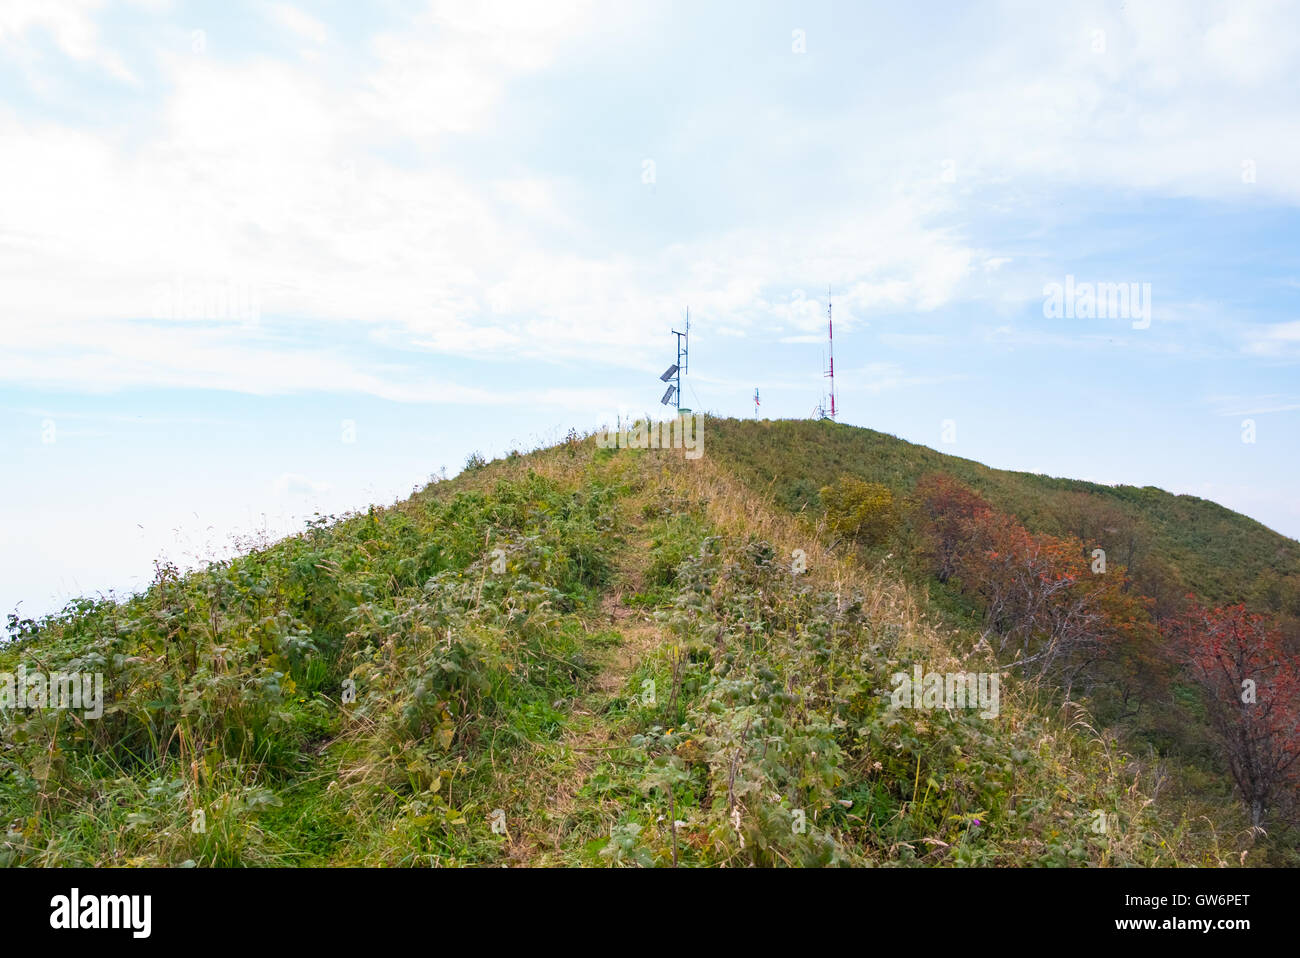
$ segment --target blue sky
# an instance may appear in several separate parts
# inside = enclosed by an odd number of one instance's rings
[[[767,417],[806,417],[821,398],[826,286],[834,290],[841,419],[1004,468],[1165,488],[1215,499],[1293,537],[1300,535],[1300,315],[1300,99],[1300,9],[1276,3],[837,4],[783,3],[56,3],[4,0],[0,31],[0,607],[49,612],[74,595],[147,585],[156,557],[189,565],[301,527],[304,517],[390,502],[476,450],[495,456],[656,405],[682,310],[690,305],[694,336],[685,404],[723,414],[750,415],[756,385]],[[1130,316],[1048,317],[1044,289],[1073,282],[1150,285],[1150,325]]]

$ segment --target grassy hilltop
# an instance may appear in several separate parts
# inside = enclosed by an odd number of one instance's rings
[[[909,492],[919,477],[929,472],[946,472],[979,491],[998,509],[1017,516],[1032,529],[1053,534],[1094,533],[1136,574],[1146,574],[1153,588],[1159,587],[1158,576],[1170,576],[1181,593],[1191,591],[1214,603],[1232,603],[1264,598],[1264,586],[1281,584],[1294,604],[1300,597],[1300,544],[1216,503],[1193,496],[1172,494],[1154,487],[1114,486],[993,468],[872,430],[823,422],[785,421],[710,420],[709,453],[724,459],[743,481],[770,492],[775,501],[794,511],[816,506],[818,490],[845,474],[884,484],[899,493]],[[1272,601],[1274,611],[1282,609],[1282,602]]]
[[[126,600],[84,599],[39,622],[11,620],[0,669],[103,672],[106,710],[96,721],[71,711],[15,711],[0,718],[0,805],[9,810],[0,863],[12,865],[1022,865],[1227,865],[1282,863],[1277,830],[1260,839],[1206,741],[1077,693],[1068,703],[1052,684],[1005,672],[999,711],[892,708],[888,692],[897,671],[988,672],[1004,663],[986,644],[973,600],[924,572],[905,517],[878,543],[851,543],[828,526],[819,490],[849,475],[888,486],[902,503],[924,473],[948,472],[1036,530],[1064,534],[1080,523],[1122,530],[1134,580],[1194,591],[1208,601],[1274,603],[1285,616],[1300,561],[1298,544],[1214,504],[1151,489],[1111,488],[989,469],[873,432],[829,423],[707,420],[700,460],[674,450],[598,449],[590,437],[480,465],[391,506],[319,521],[296,537],[190,574],[161,566],[150,589]],[[1190,729],[1205,721],[1189,691],[1175,682],[1147,712],[1173,708]]]

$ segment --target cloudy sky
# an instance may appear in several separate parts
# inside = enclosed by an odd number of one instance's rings
[[[144,586],[159,556],[185,565],[300,526],[303,517],[391,501],[442,468],[454,475],[472,450],[495,456],[656,405],[683,309],[691,308],[693,345],[686,406],[749,416],[757,386],[765,417],[806,417],[820,400],[827,287],[833,290],[841,419],[1001,467],[1170,489],[1215,499],[1293,537],[1300,535],[1300,244],[1300,9],[1287,3],[1101,2],[937,4],[719,3],[203,3],[0,0],[0,605],[49,612],[72,595]],[[1052,311],[1044,290],[1137,283],[1131,309]]]

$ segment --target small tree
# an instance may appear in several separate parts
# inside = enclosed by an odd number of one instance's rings
[[[841,538],[857,540],[869,545],[876,545],[886,540],[893,532],[897,524],[896,513],[892,493],[887,487],[846,476],[833,485],[824,487],[820,491],[821,500],[825,507],[827,524],[832,533]]]
[[[1281,635],[1265,617],[1248,612],[1243,605],[1209,610],[1196,605],[1170,628],[1171,637],[1205,696],[1208,711],[1238,790],[1249,809],[1252,825],[1259,827],[1271,805],[1294,792],[1300,766],[1300,662],[1285,652]]]
[[[979,597],[987,618],[985,636],[1001,651],[1014,650],[1018,656],[1014,664],[1029,674],[1058,674],[1068,699],[1076,679],[1121,647],[1127,646],[1130,654],[1143,654],[1152,629],[1144,600],[1128,592],[1128,580],[1118,565],[1109,574],[1093,574],[1078,540],[1032,534],[1012,516],[990,511],[968,521],[971,536],[958,558],[956,574],[965,590]]]
[[[945,474],[932,472],[918,480],[913,498],[924,543],[924,550],[939,580],[944,583],[956,572],[962,548],[972,539],[972,522],[992,514],[991,506],[983,497],[962,483]]]
[[[1094,574],[1082,541],[1032,533],[1014,517],[997,511],[970,488],[946,475],[933,474],[918,481],[914,498],[925,554],[939,580],[959,583],[962,591],[978,600],[985,617],[984,637],[1000,652],[1014,652],[1014,665],[1026,674],[1058,676],[1068,699],[1078,678],[1090,682],[1101,662],[1118,650],[1146,662],[1154,633],[1143,597],[1129,591],[1129,581],[1120,565],[1107,574]]]

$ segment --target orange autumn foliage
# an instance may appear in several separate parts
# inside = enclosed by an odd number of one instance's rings
[[[1031,533],[1015,518],[994,510],[981,496],[948,476],[927,476],[918,483],[916,498],[921,514],[921,528],[934,573],[942,580],[955,579],[961,590],[977,599],[984,613],[986,641],[1028,675],[1058,674],[1068,695],[1075,680],[1097,662],[1125,644],[1149,642],[1155,633],[1144,598],[1128,590],[1129,581],[1122,567],[1095,573],[1080,540]]]

